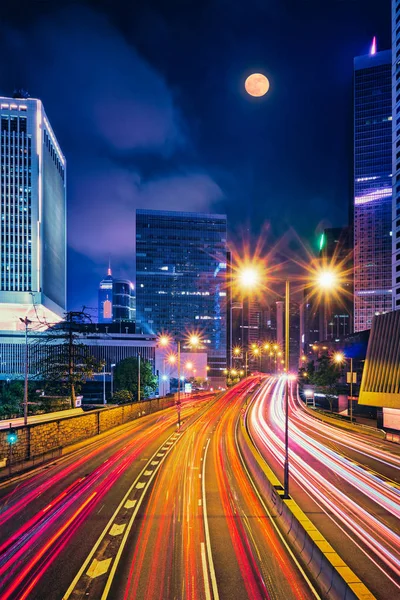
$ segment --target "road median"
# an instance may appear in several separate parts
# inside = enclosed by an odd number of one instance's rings
[[[323,598],[331,600],[374,600],[374,596],[357,576],[347,565],[293,499],[284,499],[284,492],[282,484],[256,449],[246,427],[243,416],[238,423],[238,444],[248,469],[272,516],[306,569],[310,574],[320,591]]]

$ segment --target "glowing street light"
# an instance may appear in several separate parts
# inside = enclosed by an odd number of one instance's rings
[[[164,348],[169,346],[171,342],[171,338],[167,335],[163,334],[161,334],[158,339],[158,342],[161,347],[165,347]]]
[[[242,269],[239,273],[238,279],[241,286],[246,289],[254,289],[260,282],[260,274],[259,269],[255,266],[247,266]]]
[[[194,333],[192,334],[190,334],[188,338],[188,343],[191,347],[195,348],[199,346],[201,342],[200,336],[198,334]]]
[[[350,378],[350,424],[353,420],[353,382],[356,383],[353,380],[354,376],[353,371],[353,359],[354,358],[350,357],[350,374],[349,372]],[[336,352],[333,356],[333,361],[338,364],[344,364],[348,359],[343,352]]]
[[[315,282],[318,287],[323,291],[327,291],[331,290],[337,286],[338,280],[338,273],[333,269],[321,269],[316,273]]]

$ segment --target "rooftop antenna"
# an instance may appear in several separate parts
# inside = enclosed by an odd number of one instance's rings
[[[376,36],[374,36],[372,42],[370,52],[371,57],[377,53],[377,43]]]

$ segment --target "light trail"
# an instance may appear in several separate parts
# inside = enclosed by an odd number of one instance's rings
[[[161,421],[157,417],[149,428],[148,420],[131,424],[134,430],[120,432],[119,442],[123,441],[114,452],[115,439],[105,439],[92,450],[84,451],[75,461],[72,456],[68,456],[69,464],[53,467],[51,471],[35,473],[29,481],[25,481],[18,489],[17,493],[13,491],[2,498],[2,507],[0,514],[0,523],[3,528],[6,523],[10,526],[22,520],[24,511],[31,501],[44,504],[34,515],[18,526],[8,535],[7,539],[2,538],[0,542],[0,598],[6,600],[10,598],[26,599],[43,576],[77,533],[82,525],[89,519],[100,502],[139,456],[165,431],[174,424],[177,419],[173,408],[167,418]],[[101,455],[106,451],[112,453],[87,475],[69,482],[75,470],[94,459],[101,460]],[[68,481],[64,489],[49,500],[47,495],[61,486]]]
[[[397,468],[398,458],[370,446],[357,435],[352,443],[351,433],[344,435],[332,426],[321,427],[321,423],[311,423],[312,417],[305,414],[291,394],[289,431],[290,439],[290,475],[325,511],[358,546],[398,589],[400,589],[400,536],[387,523],[387,515],[400,518],[400,491],[388,481],[369,471],[314,438],[313,434],[322,435],[337,442],[339,437],[348,448],[361,448],[364,454],[377,458],[384,463],[392,464]],[[281,466],[284,461],[284,409],[283,405],[284,381],[279,380],[267,384],[256,400],[248,420],[252,436],[261,452],[267,458],[270,453]],[[303,419],[307,424],[303,429]]]

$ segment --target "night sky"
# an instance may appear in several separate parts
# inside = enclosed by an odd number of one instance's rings
[[[374,34],[378,39],[378,49],[390,48],[390,0],[156,0],[73,2],[58,0],[4,1],[0,26],[0,95],[10,96],[16,87],[26,88],[32,97],[40,97],[68,162],[68,307],[97,306],[97,288],[111,258],[114,275],[134,277],[134,210],[138,207],[227,213],[231,239],[260,235],[263,222],[269,222],[269,240],[280,238],[291,226],[312,245],[321,226],[339,226],[347,224],[351,192],[352,148],[352,57],[367,53]],[[263,99],[252,99],[242,91],[245,77],[253,71],[262,71],[271,81],[270,93]]]

